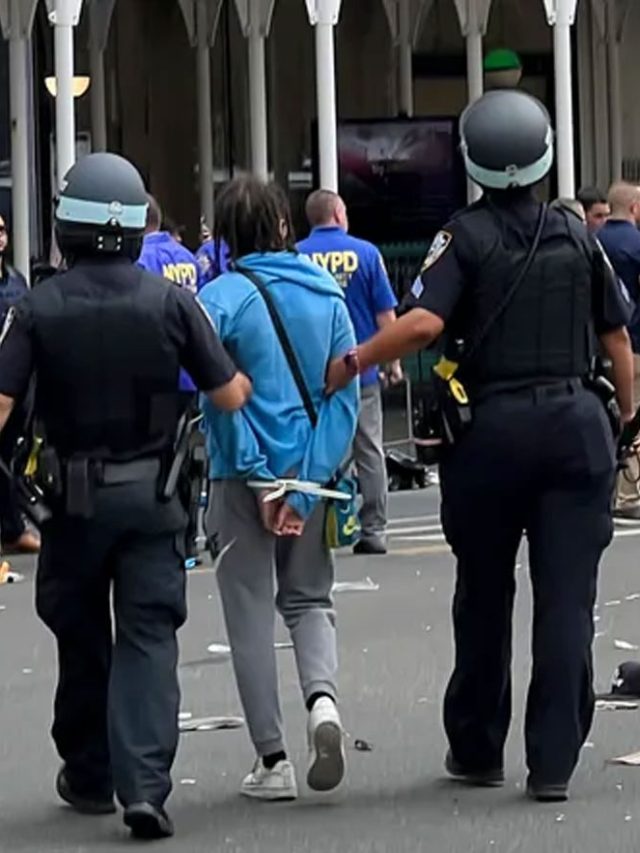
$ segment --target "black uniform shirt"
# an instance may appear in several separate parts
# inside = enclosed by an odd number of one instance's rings
[[[421,307],[439,316],[447,324],[467,288],[473,287],[475,274],[483,262],[483,251],[491,252],[490,241],[483,241],[470,225],[471,216],[487,202],[483,200],[463,211],[446,225],[435,237],[424,262],[422,270],[405,302],[404,308]],[[589,250],[593,255],[593,321],[596,335],[628,325],[633,308],[626,290],[615,274],[601,248],[593,238],[585,234]],[[539,215],[540,206],[529,193],[512,202],[504,215],[509,221],[509,237],[515,249],[527,249],[533,240]],[[550,209],[545,230],[557,227],[557,217],[574,215]]]
[[[171,287],[168,291],[165,310],[166,329],[176,348],[181,366],[187,370],[198,387],[205,391],[212,391],[228,383],[237,372],[235,365],[224,349],[207,314],[191,293],[181,288]],[[20,396],[26,391],[31,374],[38,366],[35,361],[30,303],[35,291],[25,297],[20,304],[10,310],[0,336],[0,394],[15,398]],[[37,286],[47,288],[47,281]]]

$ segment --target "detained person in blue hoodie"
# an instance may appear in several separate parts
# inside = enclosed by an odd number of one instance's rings
[[[253,379],[253,398],[238,417],[222,417],[204,402],[212,485],[205,527],[223,553],[218,579],[238,687],[250,733],[258,757],[254,767],[242,783],[241,792],[248,797],[268,800],[291,799],[298,795],[294,768],[287,755],[278,693],[274,635],[276,606],[291,633],[307,713],[310,760],[307,782],[312,790],[331,790],[341,782],[345,769],[343,731],[337,707],[337,651],[335,617],[331,593],[335,568],[323,534],[327,506],[308,493],[290,492],[284,500],[264,504],[270,481],[285,477],[326,485],[347,456],[358,420],[358,383],[352,383],[333,398],[323,396],[326,368],[331,356],[353,348],[356,339],[342,292],[333,277],[293,250],[291,221],[282,192],[249,177],[232,181],[218,197],[216,227],[228,245],[233,269],[202,289],[200,297],[230,355]],[[251,277],[256,277],[267,290],[290,340],[319,419],[313,429],[265,301]]]

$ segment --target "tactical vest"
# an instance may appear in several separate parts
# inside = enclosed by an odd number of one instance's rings
[[[529,271],[503,315],[492,327],[483,343],[461,373],[469,386],[503,385],[525,385],[587,375],[593,348],[592,315],[592,251],[583,225],[567,213],[550,211],[541,242]],[[474,279],[465,293],[453,324],[456,336],[463,339],[466,347],[471,346],[514,282],[527,257],[528,245],[515,241],[505,222],[508,212],[496,212],[485,208],[476,210],[468,221],[473,227],[468,237],[475,249]]]
[[[37,379],[36,413],[44,426],[48,443],[54,446],[63,459],[77,454],[101,459],[126,460],[161,452],[170,447],[177,427],[178,352],[167,331],[165,308],[170,285],[128,264],[118,263],[91,267],[77,267],[40,285],[31,295],[35,360]]]

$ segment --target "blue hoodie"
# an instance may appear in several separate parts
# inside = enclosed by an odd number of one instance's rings
[[[323,393],[328,362],[355,346],[355,336],[342,291],[332,276],[305,257],[289,252],[246,255],[239,263],[259,275],[271,294],[290,338],[319,417],[316,429],[312,428],[262,296],[251,282],[239,272],[228,272],[203,288],[198,298],[215,323],[219,336],[238,367],[253,380],[253,396],[241,412],[223,413],[204,401],[211,478],[271,480],[288,475],[323,484],[329,481],[347,455],[356,430],[359,404],[358,382],[354,381],[345,389],[328,398]],[[302,518],[307,518],[318,501],[315,497],[293,492],[287,500]]]

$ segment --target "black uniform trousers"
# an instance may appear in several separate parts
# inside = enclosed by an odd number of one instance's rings
[[[614,479],[614,441],[601,401],[575,381],[492,396],[476,406],[474,424],[441,465],[443,528],[457,559],[457,582],[453,607],[456,665],[445,696],[444,723],[454,758],[469,770],[485,770],[503,766],[503,750],[511,719],[511,648],[516,556],[523,532],[527,532],[533,600],[532,668],[525,722],[527,761],[532,781],[551,784],[568,783],[592,723],[594,704],[592,669],[593,614],[599,561],[612,536],[611,497]]]
[[[157,501],[155,481],[101,487],[97,489],[95,515],[90,521],[58,514],[43,526],[37,585],[37,611],[57,638],[59,670],[52,734],[74,790],[88,795],[111,796],[114,788],[123,807],[144,800],[160,807],[171,791],[170,771],[177,747],[180,694],[177,675],[178,652],[176,632],[186,619],[184,552],[185,514],[177,498],[166,504]],[[115,624],[112,628],[111,595]]]
[[[0,473],[0,536],[3,545],[13,544],[25,533],[26,526],[20,508],[17,492],[14,482]],[[6,465],[10,467],[15,451],[17,442],[23,432],[23,414],[19,409],[12,413],[6,426],[0,434],[0,456]]]

